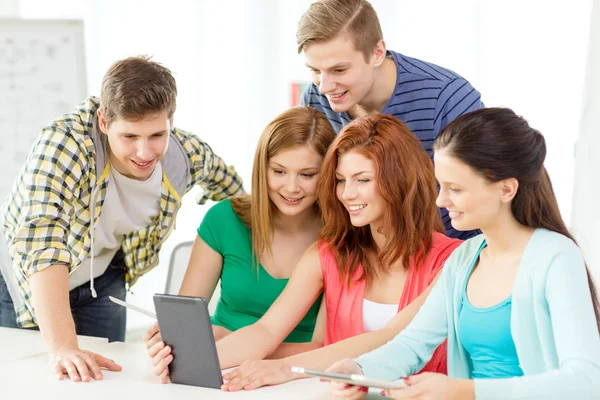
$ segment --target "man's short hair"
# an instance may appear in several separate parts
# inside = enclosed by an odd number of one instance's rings
[[[366,61],[369,62],[374,47],[383,37],[381,26],[375,10],[367,0],[318,0],[310,5],[299,21],[296,35],[299,54],[310,44],[327,42],[342,33],[348,34],[354,43],[356,50],[362,52]]]
[[[119,118],[131,121],[137,121],[166,110],[169,118],[172,118],[176,108],[177,89],[175,80],[170,71],[159,63],[151,60],[149,56],[136,56],[114,62],[103,78],[100,99],[100,108],[109,125],[115,120]]]

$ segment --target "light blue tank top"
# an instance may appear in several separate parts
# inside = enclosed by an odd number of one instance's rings
[[[498,304],[485,308],[479,308],[474,306],[469,302],[466,291],[468,279],[467,277],[463,289],[462,305],[458,321],[458,335],[463,346],[470,357],[472,365],[472,378],[505,378],[522,376],[523,372],[520,366],[514,342],[511,333],[511,319],[512,295]],[[474,260],[467,275],[469,277],[483,247],[482,246]]]

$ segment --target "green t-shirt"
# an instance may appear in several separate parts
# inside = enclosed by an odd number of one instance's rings
[[[289,279],[275,279],[259,264],[258,269],[252,266],[251,237],[250,229],[243,224],[232,208],[229,200],[223,200],[212,207],[206,214],[198,229],[198,233],[202,240],[215,251],[222,255],[223,261],[221,276],[221,294],[214,315],[210,317],[212,323],[226,328],[233,331],[254,323],[263,316],[283,290]],[[295,329],[290,333],[284,342],[307,342],[311,341],[314,328],[321,300],[320,296]]]

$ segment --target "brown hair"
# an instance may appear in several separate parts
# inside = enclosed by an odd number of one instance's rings
[[[170,71],[147,56],[131,57],[115,62],[106,73],[102,82],[100,100],[100,108],[109,125],[119,117],[130,121],[138,121],[150,115],[159,113],[166,110],[169,118],[172,118],[176,108],[177,89],[175,80]]]
[[[343,33],[348,34],[355,45],[356,50],[362,52],[366,62],[370,61],[374,47],[383,39],[383,33],[376,12],[370,3],[365,0],[318,0],[310,5],[299,21],[296,35],[299,54],[308,46],[313,43],[321,43],[326,42]]]
[[[231,198],[232,207],[237,215],[251,231],[253,257],[256,264],[263,253],[272,254],[271,246],[273,234],[273,205],[268,195],[267,173],[269,160],[280,152],[298,145],[308,145],[323,157],[335,136],[332,126],[324,115],[315,109],[305,106],[298,106],[283,112],[267,125],[259,139],[254,159],[252,178],[251,195]],[[320,212],[318,204],[315,204],[316,211]]]
[[[400,259],[405,268],[409,268],[411,259],[416,256],[415,265],[422,261],[431,248],[434,230],[443,232],[443,227],[436,203],[437,191],[433,165],[419,141],[406,125],[393,116],[378,114],[354,120],[341,131],[325,156],[319,180],[318,195],[322,208],[325,224],[321,236],[335,255],[342,282],[350,286],[350,281],[359,264],[363,265],[363,274],[360,279],[366,279],[369,283],[377,274],[377,269],[371,263],[374,258],[380,263],[380,270],[385,270]],[[356,151],[375,163],[377,189],[387,206],[383,217],[384,225],[380,228],[386,237],[386,245],[378,250],[368,226],[356,228],[352,225],[347,211],[336,195],[337,182],[336,171],[340,156],[350,151]]]
[[[518,190],[511,204],[511,209],[515,218],[520,224],[533,228],[542,228],[562,234],[576,243],[562,219],[548,174],[543,164],[546,156],[546,146],[544,138],[538,130],[531,128],[526,120],[507,108],[489,108],[478,110],[458,117],[443,130],[433,146],[436,151],[443,149],[469,166],[490,182],[496,182],[514,177],[519,183]],[[590,274],[586,266],[587,277],[599,331],[600,331],[600,308],[597,292]]]

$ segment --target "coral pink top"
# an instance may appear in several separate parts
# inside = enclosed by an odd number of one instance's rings
[[[366,280],[358,280],[362,273],[362,265],[355,271],[350,289],[346,287],[341,280],[335,257],[325,242],[321,241],[318,246],[323,277],[327,316],[327,324],[324,344],[327,345],[361,334],[365,332],[363,321],[363,304],[366,286]],[[460,245],[461,241],[449,238],[440,233],[435,232],[433,240],[432,248],[420,265],[416,266],[411,262],[399,304],[398,312],[416,299],[421,293],[427,289],[443,266],[445,261],[456,247]],[[425,366],[422,371],[447,373],[446,354],[446,343],[444,342],[434,353],[432,358]]]

